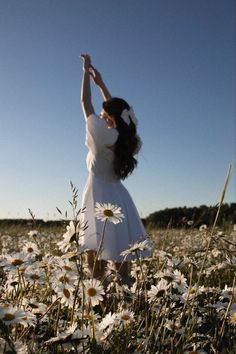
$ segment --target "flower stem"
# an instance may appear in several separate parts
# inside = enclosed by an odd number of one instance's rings
[[[94,274],[97,261],[100,254],[102,250],[102,247],[104,242],[105,236],[105,232],[106,226],[108,219],[106,219],[103,225],[102,235],[98,250],[96,254],[93,267],[92,276],[93,278],[94,276]]]

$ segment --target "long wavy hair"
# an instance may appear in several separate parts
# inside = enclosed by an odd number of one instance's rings
[[[114,168],[114,171],[118,178],[123,180],[131,174],[137,165],[137,160],[133,157],[137,152],[141,146],[141,141],[139,137],[136,133],[136,126],[130,118],[130,125],[126,124],[124,120],[121,117],[122,111],[125,109],[129,110],[131,108],[126,101],[120,98],[115,97],[103,102],[103,108],[105,112],[109,115],[115,117],[116,127],[119,133],[118,138],[114,146],[114,154],[115,156],[113,164]]]

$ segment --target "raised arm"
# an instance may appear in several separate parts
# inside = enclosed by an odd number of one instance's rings
[[[110,93],[107,88],[105,84],[99,71],[96,69],[91,65],[90,66],[90,74],[92,77],[94,82],[99,88],[105,101],[109,100],[111,97]]]
[[[81,57],[83,60],[83,74],[81,90],[81,104],[85,119],[87,119],[88,118],[90,114],[94,113],[94,109],[92,104],[92,100],[90,82],[90,73],[89,69],[91,64],[90,56],[86,54],[82,54]]]

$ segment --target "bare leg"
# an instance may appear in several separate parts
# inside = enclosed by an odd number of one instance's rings
[[[94,274],[92,275],[96,278],[100,278],[100,280],[102,276],[104,276],[105,269],[106,263],[106,261],[102,260],[97,260],[94,268],[94,264],[94,263],[96,256],[96,251],[95,251],[89,250],[91,251],[87,251],[87,261],[89,269],[92,274],[93,270],[93,267],[94,269]]]
[[[129,268],[128,265],[130,264],[127,262],[122,262],[124,263],[119,262],[115,262],[115,265],[116,269],[119,273],[121,277],[122,281],[122,283],[127,285],[131,285],[131,279],[128,272]]]

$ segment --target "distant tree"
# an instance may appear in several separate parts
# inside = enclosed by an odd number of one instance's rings
[[[152,227],[166,228],[167,227],[179,228],[198,227],[203,224],[209,225],[213,225],[217,213],[218,207],[216,206],[210,206],[202,205],[198,207],[189,207],[167,208],[163,210],[157,211],[149,215],[146,219],[146,225]],[[226,204],[221,205],[221,210],[218,219],[218,225],[222,227],[231,224],[236,224],[236,203]]]

